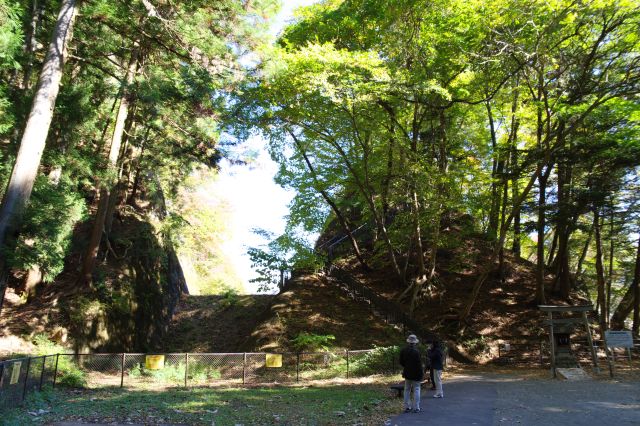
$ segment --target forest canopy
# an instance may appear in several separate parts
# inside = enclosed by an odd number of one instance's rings
[[[537,264],[537,292],[531,299],[544,304],[548,290],[568,300],[572,291],[585,291],[597,304],[606,324],[612,316],[619,322],[631,313],[632,287],[638,285],[638,166],[640,162],[640,11],[634,1],[445,1],[326,0],[300,10],[296,22],[286,28],[255,79],[244,86],[238,111],[248,129],[258,128],[269,137],[272,156],[280,165],[279,181],[298,193],[291,207],[289,231],[299,228],[344,235],[363,268],[384,266],[393,270],[397,287],[405,288],[412,310],[421,294],[439,290],[437,252],[452,245],[441,231],[452,223],[469,217],[472,232],[480,232],[492,245],[492,263],[482,266],[470,297],[457,315],[465,320],[489,273],[502,268],[505,250]],[[359,238],[354,231],[365,223],[370,230],[368,239]],[[552,278],[551,288],[544,290],[549,274]]]

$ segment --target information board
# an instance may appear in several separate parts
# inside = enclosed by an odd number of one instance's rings
[[[280,354],[266,354],[265,364],[267,368],[278,368],[282,367],[282,355]]]
[[[22,361],[18,361],[13,363],[11,376],[10,380],[10,384],[12,385],[18,383],[20,374],[21,367]]]
[[[145,368],[149,370],[159,370],[164,368],[165,356],[163,355],[146,355],[145,360]]]
[[[611,330],[605,331],[605,335],[606,343],[607,347],[616,348],[633,348],[633,340],[631,331],[616,331]]]

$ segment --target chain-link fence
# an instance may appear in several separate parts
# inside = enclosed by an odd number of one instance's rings
[[[115,387],[140,388],[159,388],[278,383],[282,383],[339,378],[359,377],[401,372],[397,361],[399,350],[398,346],[365,350],[330,352],[272,353],[169,353],[150,354],[130,353],[102,354],[59,354],[11,360],[0,362],[0,408],[20,404],[30,392],[61,386],[90,389]]]

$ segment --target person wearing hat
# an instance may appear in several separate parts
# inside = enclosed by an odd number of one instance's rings
[[[405,380],[404,389],[404,404],[405,412],[409,412],[413,411],[415,413],[420,412],[420,388],[424,373],[420,353],[417,346],[419,342],[418,338],[413,334],[408,336],[407,341],[408,345],[401,350],[399,362],[403,369],[402,376]]]

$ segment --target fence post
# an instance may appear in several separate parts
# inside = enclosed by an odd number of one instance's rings
[[[242,383],[245,384],[246,378],[246,365],[247,355],[246,351],[243,355],[243,372]]]
[[[299,382],[299,369],[300,357],[300,353],[297,353],[296,356],[296,381]]]
[[[347,372],[346,374],[348,380],[349,378],[349,372],[350,366],[349,351],[347,348],[346,353],[346,360],[347,368]]]
[[[39,391],[41,391],[42,390],[44,375],[46,364],[47,358],[46,354],[43,358],[42,367],[40,378],[39,387]]]
[[[28,383],[30,368],[31,361],[31,357],[30,356],[27,360],[27,365],[24,382],[22,397],[22,401],[24,401],[26,396],[27,387]]]
[[[188,371],[189,355],[187,352],[185,355],[185,369],[184,384],[185,388],[187,387],[188,379]]]
[[[58,363],[60,354],[58,352],[56,355],[56,359],[54,369],[54,374],[53,379],[52,388],[55,388],[57,377],[58,367]]]
[[[4,380],[4,376],[5,364],[4,362],[0,362],[0,396],[2,392],[2,388]]]
[[[121,382],[120,387],[123,388],[124,380],[124,374],[125,364],[126,354],[123,352],[121,356]]]

